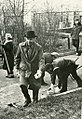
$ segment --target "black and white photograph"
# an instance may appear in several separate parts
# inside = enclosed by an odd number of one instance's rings
[[[82,119],[82,1],[80,0],[0,0],[0,119]]]

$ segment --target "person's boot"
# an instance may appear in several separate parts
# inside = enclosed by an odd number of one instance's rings
[[[33,103],[37,103],[38,101],[38,96],[39,90],[33,90]]]
[[[25,98],[25,101],[23,107],[25,107],[29,105],[30,102],[31,104],[31,99],[29,94],[28,93],[27,87],[23,85],[20,86],[20,87],[23,94]]]
[[[14,74],[10,74],[9,73],[8,78],[14,78]]]

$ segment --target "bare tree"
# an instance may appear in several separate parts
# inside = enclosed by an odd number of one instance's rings
[[[18,42],[22,42],[20,41],[23,40],[24,30],[24,24],[23,20],[24,16],[24,0],[22,0],[21,4],[20,5],[20,0],[13,0],[13,3],[11,0],[7,0],[7,4],[6,2],[5,4],[2,8],[4,20],[4,24],[5,32],[12,32],[12,34],[17,33],[18,38]]]
[[[48,51],[52,51],[53,49],[54,46],[55,48],[55,43],[57,40],[57,36],[56,38],[57,34],[55,34],[55,33],[57,26],[58,21],[58,17],[56,13],[55,11],[54,13],[54,8],[50,7],[49,2],[46,2],[45,5],[45,12],[43,13],[37,12],[33,12],[33,24],[34,28],[38,35],[40,40],[39,41],[43,46],[45,50],[47,48]]]

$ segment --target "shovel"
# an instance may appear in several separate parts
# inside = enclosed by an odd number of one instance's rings
[[[23,107],[20,106],[15,103],[9,103],[8,106],[18,109],[23,111]]]

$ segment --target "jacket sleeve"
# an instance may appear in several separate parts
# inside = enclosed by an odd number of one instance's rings
[[[21,59],[21,54],[20,47],[18,47],[17,52],[15,58],[15,65],[16,69],[19,69],[19,67]]]
[[[39,52],[39,68],[42,72],[43,71],[45,70],[45,59],[43,55],[43,51],[42,47],[40,47]]]

